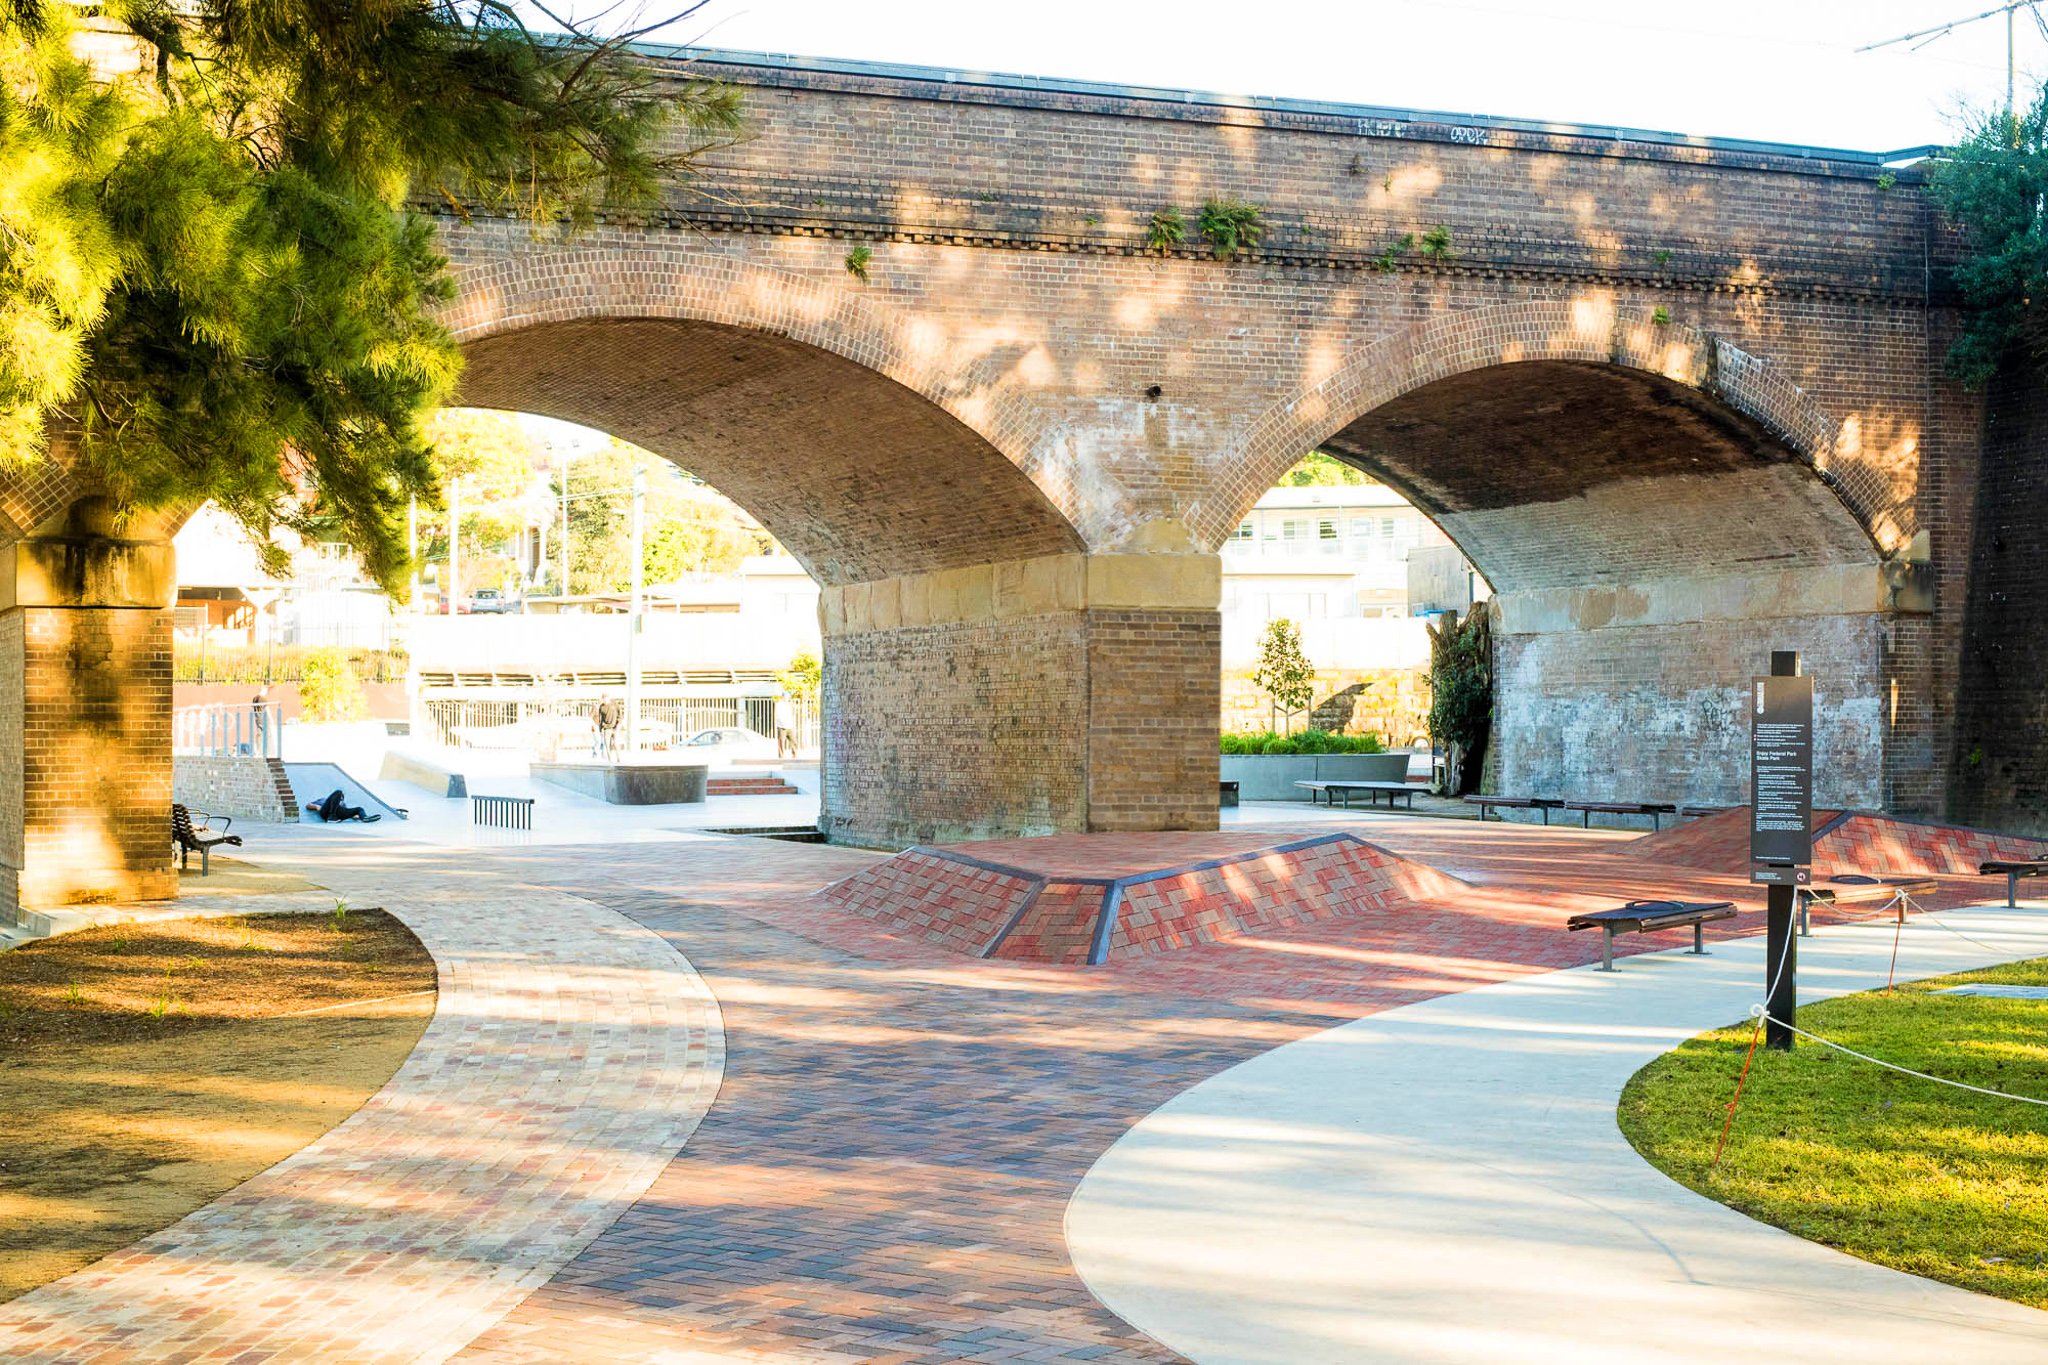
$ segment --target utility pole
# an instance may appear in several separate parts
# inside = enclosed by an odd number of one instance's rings
[[[643,625],[643,558],[646,479],[644,467],[636,467],[633,475],[631,509],[631,549],[628,645],[627,649],[625,743],[628,755],[637,754],[640,722],[641,692],[640,650]]]
[[[452,617],[458,614],[458,599],[460,591],[460,551],[459,547],[461,516],[461,479],[457,478],[451,484],[449,498],[449,531],[447,601],[446,613]]]

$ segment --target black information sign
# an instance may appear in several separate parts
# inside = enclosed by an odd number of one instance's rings
[[[1813,772],[1813,679],[1802,676],[1769,676],[1755,679],[1752,700],[1752,883],[1803,885],[1811,881],[1811,819]]]

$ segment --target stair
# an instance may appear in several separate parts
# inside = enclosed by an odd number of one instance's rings
[[[718,776],[708,778],[706,795],[713,796],[785,795],[798,793],[798,789],[778,774],[766,774],[755,776]]]

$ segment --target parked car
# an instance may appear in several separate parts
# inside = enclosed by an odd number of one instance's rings
[[[472,614],[511,614],[520,612],[522,604],[516,599],[507,596],[498,589],[479,589],[471,596],[467,609]]]
[[[743,727],[716,727],[695,732],[680,749],[688,762],[730,763],[742,759],[774,759],[778,757],[775,740]]]

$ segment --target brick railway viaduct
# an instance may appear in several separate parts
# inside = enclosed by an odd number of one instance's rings
[[[994,833],[1211,827],[1216,819],[1220,545],[1275,476],[1318,445],[1394,484],[1437,519],[1497,589],[1498,789],[1731,802],[1747,798],[1745,684],[1774,648],[1801,648],[1819,684],[1821,799],[1935,815],[1951,807],[1985,404],[1941,377],[1953,319],[1936,291],[1949,242],[1907,169],[1893,178],[1874,155],[1378,110],[710,53],[694,69],[744,86],[749,133],[666,211],[550,242],[509,221],[443,222],[461,288],[449,319],[469,353],[464,402],[554,415],[619,433],[702,476],[755,513],[825,585],[827,747],[824,824],[835,839],[886,842]],[[0,876],[30,900],[162,889],[171,634],[162,537],[117,540],[72,477],[55,468],[0,485],[0,678]],[[1147,244],[1152,214],[1214,196],[1263,204],[1266,238],[1241,260]],[[1398,247],[1441,225],[1448,255]],[[844,264],[856,244],[872,250],[864,282]]]

